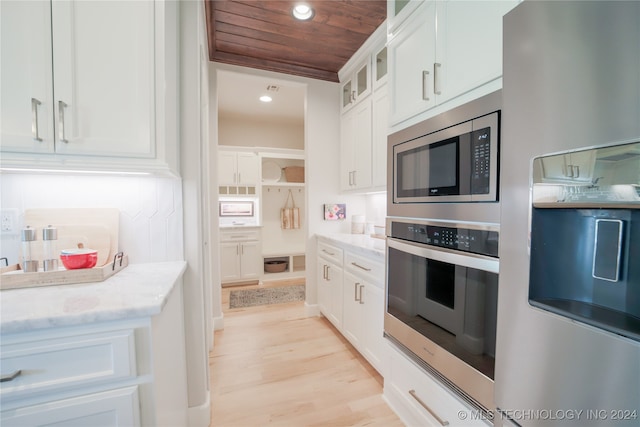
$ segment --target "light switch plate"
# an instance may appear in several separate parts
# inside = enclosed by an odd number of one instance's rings
[[[18,209],[9,208],[7,209],[0,209],[0,232],[3,234],[18,234]]]

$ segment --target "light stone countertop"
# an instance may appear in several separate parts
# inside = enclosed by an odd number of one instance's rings
[[[148,317],[159,314],[162,310],[170,294],[186,269],[186,261],[156,263],[132,264],[103,282],[62,285],[6,290],[0,291],[0,330],[2,334],[18,333],[40,329],[69,326],[91,323]]]
[[[345,233],[325,234],[319,233],[316,237],[323,239],[344,249],[354,250],[356,252],[384,261],[385,257],[385,250],[386,242],[384,239],[376,238],[363,234],[349,234]]]

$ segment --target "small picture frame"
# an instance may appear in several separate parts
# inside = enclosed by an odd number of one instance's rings
[[[254,202],[250,201],[219,201],[219,213],[220,217],[250,217],[254,215]]]
[[[346,219],[346,204],[324,204],[324,220],[329,221],[337,221]]]

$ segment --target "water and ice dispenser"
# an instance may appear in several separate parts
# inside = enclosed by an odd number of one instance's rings
[[[640,142],[563,153],[535,158],[533,162],[531,222],[529,301],[531,305],[640,341]]]

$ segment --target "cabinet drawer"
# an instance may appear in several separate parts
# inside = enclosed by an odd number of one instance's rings
[[[481,420],[477,410],[471,408],[457,398],[440,383],[397,350],[392,348],[390,386],[391,390],[402,402],[403,407],[408,409],[410,413],[404,418],[410,418],[421,425],[437,427],[442,425],[459,426],[485,426],[490,425]]]
[[[339,266],[343,266],[343,250],[335,246],[319,241],[317,245],[317,249],[318,255],[337,264]]]
[[[122,330],[89,335],[82,335],[2,345],[1,366],[3,376],[16,371],[20,373],[11,380],[0,382],[0,397],[4,401],[30,394],[60,390],[68,388],[136,377],[134,330]]]
[[[242,230],[240,231],[222,231],[220,237],[221,235],[221,241],[225,242],[240,241],[248,241],[259,240],[259,230]]]
[[[344,259],[345,267],[358,276],[363,277],[373,284],[379,287],[384,287],[384,278],[385,268],[384,263],[379,261],[353,254],[347,251],[345,254]]]

